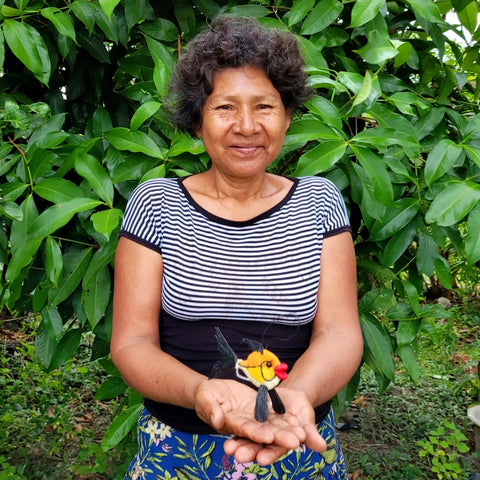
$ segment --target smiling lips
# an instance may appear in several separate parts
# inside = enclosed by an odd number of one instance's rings
[[[259,149],[262,147],[259,145],[232,145],[231,148],[236,151],[243,154],[248,155],[250,155],[254,153]]]

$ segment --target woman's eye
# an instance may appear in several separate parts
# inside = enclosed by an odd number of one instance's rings
[[[216,108],[219,110],[228,110],[232,107],[229,105],[220,105]]]
[[[271,109],[272,107],[271,105],[267,104],[261,104],[260,106],[259,104],[259,109],[263,110],[267,109]]]

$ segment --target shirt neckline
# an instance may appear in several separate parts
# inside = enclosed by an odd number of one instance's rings
[[[287,178],[292,181],[292,185],[284,198],[264,212],[261,213],[253,218],[241,221],[230,220],[216,215],[208,211],[197,203],[182,182],[188,177],[177,178],[178,185],[188,202],[195,210],[214,222],[235,227],[243,227],[251,225],[270,216],[282,208],[290,199],[293,195],[299,183],[299,179],[294,177],[284,176],[284,178]]]

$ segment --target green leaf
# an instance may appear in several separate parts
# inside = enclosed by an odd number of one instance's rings
[[[106,235],[107,239],[111,236],[110,235],[117,226],[123,215],[123,211],[119,209],[108,209],[92,214],[91,220],[96,231]]]
[[[225,12],[229,15],[236,17],[247,17],[260,18],[268,16],[271,12],[266,8],[262,6],[250,4],[251,5],[237,5],[227,8]]]
[[[338,130],[342,130],[342,119],[339,111],[335,104],[330,101],[322,96],[316,96],[313,97],[309,100],[305,104],[311,113],[318,117],[322,120],[328,125]]]
[[[178,27],[174,23],[169,20],[161,18],[158,18],[153,21],[145,22],[139,26],[140,30],[151,37],[164,42],[172,42],[177,40],[178,34]]]
[[[356,144],[368,146],[382,152],[384,151],[393,144],[401,145],[404,138],[403,136],[398,134],[399,132],[391,128],[377,127],[369,128],[363,130],[353,137],[352,142]]]
[[[322,0],[317,4],[304,21],[301,28],[301,35],[308,35],[317,33],[323,30],[335,21],[343,10],[343,4],[335,0]]]
[[[51,74],[51,65],[48,50],[43,39],[37,30],[30,25],[24,22],[22,23],[15,20],[7,19],[3,23],[3,31],[7,44],[13,53],[34,75],[39,81],[48,86],[48,82]]]
[[[195,11],[192,7],[191,2],[187,2],[186,0],[176,0],[173,4],[174,9],[174,13],[183,35],[187,37],[194,33],[196,24]]]
[[[50,20],[60,34],[70,38],[74,41],[76,41],[75,29],[72,21],[69,15],[63,12],[59,8],[53,7],[48,7],[40,10],[41,15],[49,20]]]
[[[97,391],[94,398],[96,400],[108,400],[113,399],[124,394],[127,389],[127,386],[121,377],[116,376],[107,378]]]
[[[480,150],[478,147],[469,145],[462,144],[462,147],[468,157],[476,163],[479,168],[480,166]]]
[[[356,51],[367,63],[375,65],[382,65],[387,61],[395,57],[398,53],[397,49],[393,46],[387,33],[384,33],[374,30],[368,33],[368,44]]]
[[[113,184],[108,174],[97,159],[91,155],[87,154],[84,150],[78,150],[75,154],[75,169],[79,175],[83,176],[89,183],[96,194],[106,202],[108,206],[112,207],[114,191]]]
[[[21,196],[23,192],[27,189],[28,185],[22,182],[12,182],[10,183],[6,183],[0,186],[0,197],[4,200],[10,200],[13,202],[19,197]]]
[[[395,372],[395,367],[393,359],[393,351],[390,337],[387,331],[383,328],[375,317],[370,314],[361,314],[361,326],[365,343],[365,348],[368,350],[375,365],[379,372],[392,382],[394,380]]]
[[[70,181],[62,178],[52,177],[42,180],[34,186],[34,193],[43,198],[53,203],[62,204],[74,199],[84,196],[85,194],[82,189]]]
[[[150,179],[157,178],[164,178],[166,173],[165,165],[161,165],[147,171],[141,178],[139,183],[142,183]]]
[[[115,8],[120,2],[120,0],[99,0],[100,5],[103,11],[104,11],[110,21],[112,14]]]
[[[424,227],[418,232],[418,237],[416,257],[417,268],[419,272],[427,276],[431,276],[433,274],[435,267],[435,259],[439,257],[438,246],[430,233]]]
[[[402,361],[408,373],[413,381],[417,383],[420,376],[420,369],[418,363],[416,359],[415,351],[411,345],[404,345],[397,348],[396,352]]]
[[[32,147],[27,151],[27,156],[29,165],[30,173],[32,180],[35,180],[46,175],[46,174],[51,172],[54,164],[58,161],[58,157],[50,151],[40,148]]]
[[[45,319],[45,316],[42,316],[42,321],[35,336],[35,355],[37,359],[42,366],[47,369],[49,367],[57,342],[55,338],[50,334],[49,327],[44,323]]]
[[[412,344],[416,339],[417,333],[419,329],[421,324],[421,320],[402,320],[398,322],[396,334],[396,339],[398,347],[406,346]]]
[[[77,328],[73,328],[66,331],[58,343],[53,353],[49,367],[50,371],[57,369],[67,361],[73,358],[77,350],[81,340],[82,334],[82,330]]]
[[[92,119],[92,132],[94,136],[99,137],[103,136],[104,132],[112,128],[112,121],[109,113],[102,107],[98,106],[93,114]]]
[[[371,230],[370,240],[375,241],[381,241],[393,235],[400,230],[417,214],[419,207],[417,200],[406,197],[395,202],[387,208],[385,216],[375,222]]]
[[[5,57],[5,52],[4,37],[2,29],[0,29],[0,71],[3,69]]]
[[[466,257],[469,264],[473,265],[480,260],[480,205],[476,205],[472,210],[469,215],[468,222],[468,229],[466,237],[465,244]]]
[[[95,26],[95,22],[96,12],[94,8],[89,0],[76,0],[71,4],[71,8],[76,17],[87,27],[89,33],[92,34]]]
[[[130,431],[137,423],[138,417],[142,407],[142,403],[140,403],[130,407],[116,418],[108,428],[101,443],[102,451],[108,451],[117,445]]]
[[[53,285],[57,286],[59,281],[60,275],[62,271],[63,267],[63,259],[61,250],[59,245],[53,238],[49,236],[46,240],[45,245],[45,268],[48,278]]]
[[[153,78],[156,89],[161,99],[165,96],[168,90],[170,75],[171,77],[171,72],[168,67],[161,59],[157,58],[155,61],[154,71]]]
[[[105,136],[110,143],[116,148],[120,150],[125,150],[135,152],[140,152],[152,157],[161,159],[165,159],[166,150],[158,146],[153,139],[143,132],[137,131],[130,131],[129,129],[122,127],[117,127],[105,132]]]
[[[213,18],[219,13],[220,7],[215,1],[211,0],[194,0],[195,5],[199,8],[199,10],[209,18]]]
[[[172,140],[170,149],[167,154],[168,157],[174,157],[180,155],[184,153],[190,153],[196,155],[198,155],[206,151],[202,140],[196,137],[192,137],[189,135],[176,133]]]
[[[142,104],[142,105],[137,109],[132,117],[130,124],[131,130],[137,130],[145,121],[151,117],[158,111],[161,106],[161,103],[153,101]]]
[[[352,106],[358,105],[362,103],[369,98],[372,91],[373,82],[376,77],[368,70],[367,70],[360,89],[356,95],[353,102]]]
[[[431,186],[436,180],[440,178],[452,168],[455,164],[462,152],[462,147],[449,139],[443,139],[437,143],[429,154],[425,166],[425,180],[428,186]]]
[[[11,283],[15,281],[23,268],[31,262],[42,242],[43,238],[28,238],[22,242],[21,245],[16,249],[9,262],[5,276],[7,283]]]
[[[402,285],[404,288],[410,306],[414,312],[417,316],[420,315],[419,295],[417,290],[415,286],[407,281],[403,280]]]
[[[346,142],[339,140],[328,140],[321,143],[312,149],[303,154],[298,161],[294,176],[302,176],[315,175],[327,171],[338,161],[342,158],[345,153],[347,146]]]
[[[30,226],[38,215],[38,213],[33,196],[30,193],[21,204],[22,214],[22,221],[12,221],[11,228],[10,237],[11,251],[14,256],[19,248],[27,242],[27,231]]]
[[[168,68],[169,71],[172,71],[175,66],[176,61],[170,51],[163,43],[159,42],[148,36],[147,35],[146,41],[149,52],[155,62],[160,61],[164,63]]]
[[[438,278],[443,287],[447,289],[452,289],[452,275],[448,261],[442,256],[438,256],[435,260],[434,264],[435,266],[435,271]]]
[[[0,201],[0,213],[7,218],[13,220],[22,221],[23,217],[23,212],[20,206],[16,204],[16,203],[12,201],[7,200],[5,201]]]
[[[284,145],[286,146],[297,145],[301,145],[309,141],[323,139],[338,139],[338,135],[328,126],[322,120],[311,118],[304,118],[293,122],[292,122],[286,135]]]
[[[84,51],[89,53],[92,57],[103,63],[109,64],[110,60],[109,53],[104,43],[95,35],[87,35],[81,31],[77,31],[77,39]]]
[[[461,221],[473,208],[480,200],[480,185],[470,181],[449,183],[444,190],[440,191],[434,199],[427,212],[425,217],[426,223],[436,223],[441,226],[448,226],[453,225]]]
[[[393,187],[384,161],[368,148],[360,147],[351,144],[350,146],[356,157],[370,180],[373,187],[376,200],[385,205],[389,205],[393,200],[394,195],[393,191]]]
[[[351,15],[351,21],[350,28],[354,28],[363,25],[374,18],[379,11],[381,7],[385,5],[385,0],[357,0],[354,4]]]
[[[412,7],[415,12],[421,17],[428,21],[433,22],[442,22],[440,11],[436,3],[431,0],[405,0],[405,2]]]
[[[300,21],[304,19],[308,12],[312,9],[315,4],[315,0],[306,0],[300,1],[296,0],[292,6],[288,19],[288,25],[290,26],[294,25]]]
[[[49,292],[49,303],[52,305],[58,305],[70,296],[80,283],[89,265],[92,250],[91,248],[79,249],[75,248],[66,252],[63,258],[64,267],[58,284],[58,288],[52,288]]]
[[[32,223],[27,232],[28,237],[32,239],[42,239],[51,234],[69,222],[75,214],[81,212],[92,209],[101,204],[101,202],[87,198],[76,198],[64,203],[52,206],[43,211]]]
[[[476,29],[478,22],[478,16],[479,12],[477,2],[473,1],[468,3],[464,9],[457,12],[458,18],[463,26],[473,35]]]
[[[418,223],[418,218],[416,217],[411,221],[402,229],[393,235],[385,246],[381,259],[382,264],[386,266],[392,266],[404,253],[410,246],[416,234]]]
[[[110,274],[108,268],[104,267],[99,271],[97,276],[89,278],[85,277],[83,283],[82,302],[89,321],[90,325],[93,330],[105,313],[110,297]]]
[[[480,114],[476,114],[466,125],[465,128],[462,129],[463,143],[468,143],[471,141],[480,140]]]

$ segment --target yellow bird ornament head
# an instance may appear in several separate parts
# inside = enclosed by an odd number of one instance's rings
[[[288,377],[287,371],[288,367],[285,363],[282,363],[276,355],[263,347],[260,343],[249,339],[241,340],[248,345],[252,351],[246,359],[239,359],[227,341],[218,327],[215,327],[215,334],[220,354],[220,358],[215,364],[212,371],[212,377],[217,377],[223,370],[234,366],[237,378],[241,380],[247,381],[254,386],[258,390],[255,408],[255,419],[263,423],[268,417],[268,395],[272,402],[272,406],[275,412],[281,414],[285,413],[285,408],[278,394],[274,389],[280,382]]]

